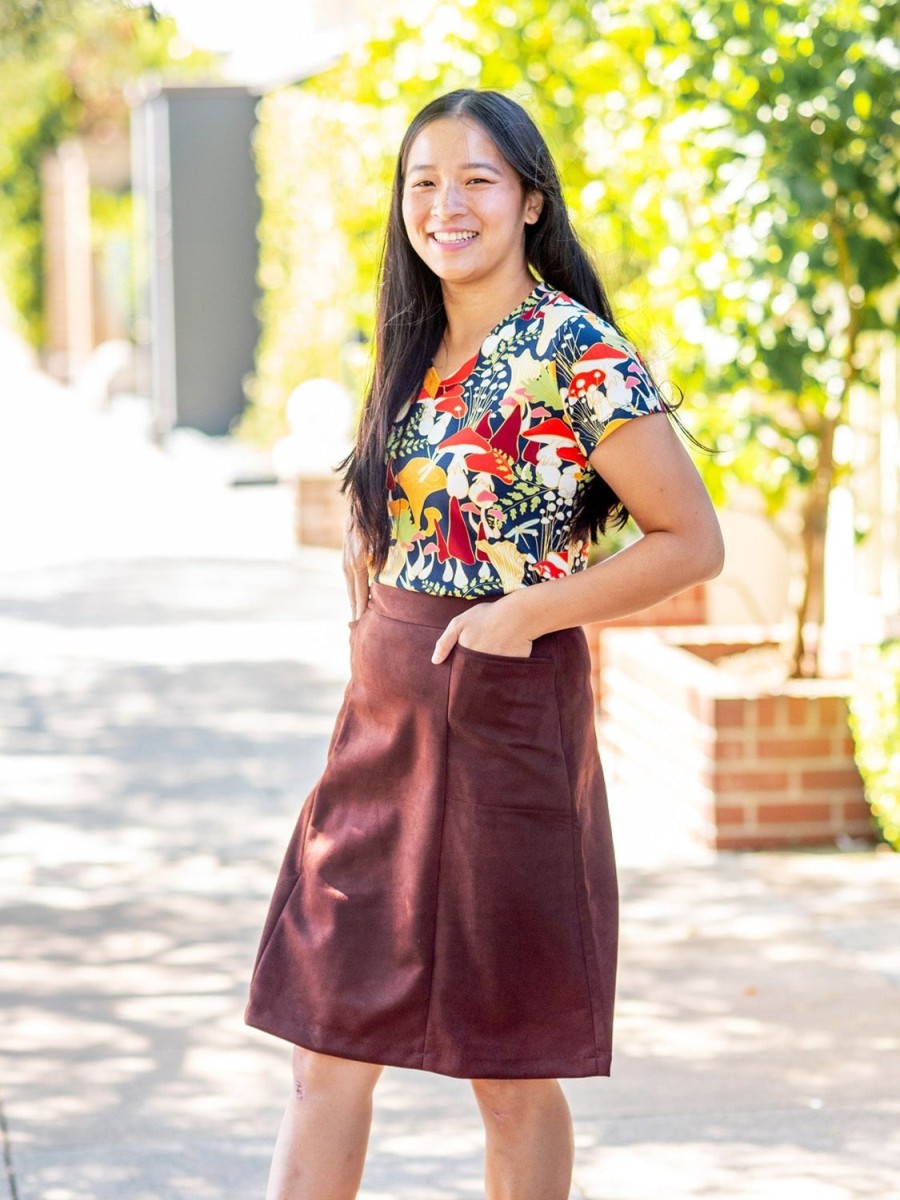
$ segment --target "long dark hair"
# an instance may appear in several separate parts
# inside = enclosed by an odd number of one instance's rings
[[[379,271],[374,369],[356,435],[355,447],[335,468],[344,472],[340,492],[349,492],[351,518],[369,552],[371,569],[377,573],[386,561],[390,540],[390,522],[387,509],[385,450],[391,424],[405,403],[415,398],[447,326],[440,281],[410,244],[401,212],[407,156],[415,137],[432,121],[447,116],[471,118],[480,125],[515,172],[526,192],[538,191],[544,200],[537,222],[525,226],[526,263],[549,286],[566,294],[619,330],[601,280],[572,227],[562,193],[559,177],[547,144],[528,113],[516,102],[493,90],[458,89],[435,99],[419,112],[408,127],[399,150],[393,182],[390,210]],[[596,540],[610,522],[619,529],[628,521],[628,511],[605,480],[594,471],[577,504],[571,528],[571,538]],[[670,415],[677,405],[662,401]]]

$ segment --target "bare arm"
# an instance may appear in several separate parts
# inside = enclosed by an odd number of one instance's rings
[[[344,526],[342,566],[348,590],[352,615],[351,619],[358,619],[367,605],[369,589],[366,552],[361,538],[349,514]]]
[[[615,618],[646,608],[703,580],[715,577],[723,569],[724,549],[718,520],[701,478],[665,414],[657,413],[637,417],[619,428],[596,447],[589,460],[625,504],[644,537],[582,572],[512,593],[503,604],[515,605],[516,619],[524,636],[530,639],[556,629]]]
[[[718,520],[701,478],[665,413],[650,413],[631,420],[614,431],[596,447],[589,460],[624,503],[644,536],[609,558],[575,574],[516,590],[494,604],[478,606],[452,621],[437,643],[435,662],[441,661],[458,639],[471,648],[508,655],[530,654],[530,643],[543,633],[593,622],[608,620],[646,608],[703,580],[714,578],[722,569],[725,553]]]

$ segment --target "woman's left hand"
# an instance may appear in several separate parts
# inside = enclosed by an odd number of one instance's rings
[[[509,613],[502,610],[502,600],[489,603],[473,605],[470,610],[451,619],[436,643],[432,656],[432,662],[437,664],[445,660],[457,642],[463,647],[486,653],[506,656],[527,657],[531,654],[533,641],[524,637],[509,620]]]

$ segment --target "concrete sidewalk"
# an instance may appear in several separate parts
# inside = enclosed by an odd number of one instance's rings
[[[347,606],[338,553],[293,548],[289,494],[282,488],[228,489],[202,454],[176,461],[147,446],[119,421],[84,410],[70,394],[7,358],[0,409],[0,910],[1,1097],[7,1130],[0,1196],[25,1200],[262,1200],[270,1152],[288,1089],[287,1047],[241,1023],[247,980],[277,866],[300,804],[320,770],[347,673]],[[575,1197],[597,1200],[833,1200],[899,1197],[900,1113],[897,1013],[900,983],[900,858],[877,852],[715,856],[666,843],[665,798],[627,794],[607,767],[621,872],[622,943],[613,1077],[563,1082],[576,1122]],[[380,1082],[362,1200],[439,1200],[481,1196],[482,1129],[467,1082],[389,1068]]]

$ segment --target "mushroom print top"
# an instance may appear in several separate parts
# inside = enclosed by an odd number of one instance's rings
[[[478,354],[444,381],[430,367],[418,397],[402,406],[389,432],[385,457],[391,533],[388,561],[370,580],[408,590],[470,598],[508,592],[585,568],[591,540],[573,540],[569,534],[577,497],[595,473],[587,458],[598,444],[623,423],[637,416],[664,409],[662,401],[633,345],[609,323],[559,291],[539,282],[527,298],[486,337]]]

